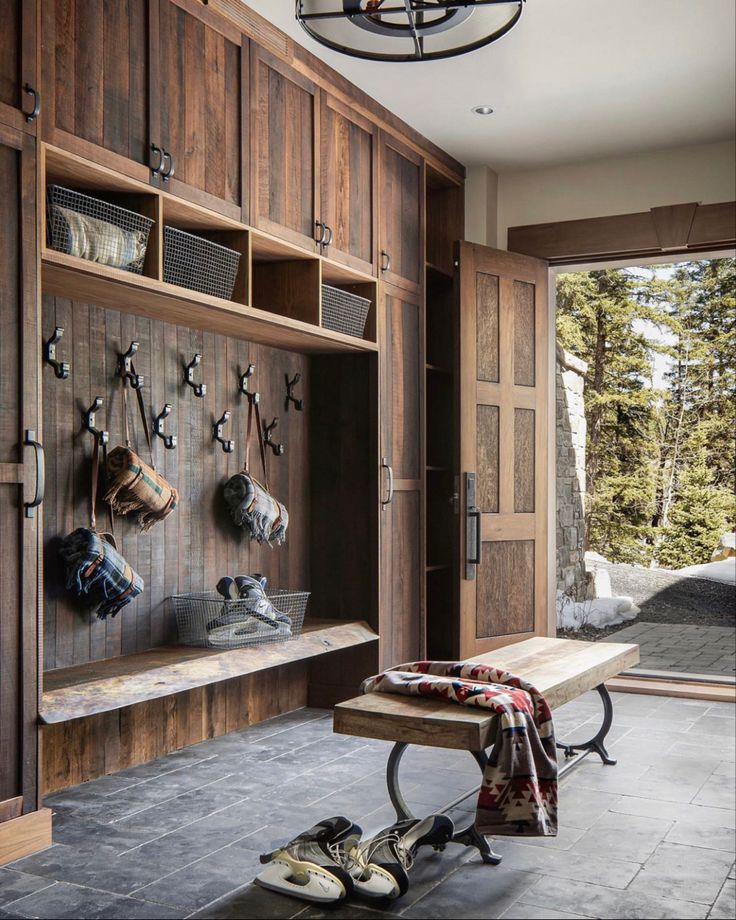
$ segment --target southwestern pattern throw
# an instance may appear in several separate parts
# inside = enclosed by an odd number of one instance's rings
[[[144,586],[143,580],[131,567],[113,545],[91,529],[79,528],[63,539],[60,549],[60,554],[65,564],[67,577],[67,588],[74,588],[80,597],[87,596],[98,618],[104,620],[108,616],[114,617],[125,606],[142,593]]]
[[[108,454],[106,468],[109,488],[103,498],[117,512],[122,515],[135,511],[142,531],[147,531],[156,523],[162,520],[176,508],[178,501],[178,492],[165,479],[148,465],[129,447],[117,446]]]
[[[253,540],[270,545],[279,545],[285,542],[289,519],[287,509],[265,488],[247,472],[241,471],[230,478],[224,486],[224,498],[230,510],[231,516],[236,525],[248,531]]]
[[[480,663],[419,661],[403,665],[363,681],[362,692],[384,692],[444,699],[463,705],[487,708],[498,715],[497,736],[485,769],[476,812],[476,827],[482,834],[532,836],[557,836],[557,763],[555,739],[550,709],[541,694],[529,683],[507,672]]]

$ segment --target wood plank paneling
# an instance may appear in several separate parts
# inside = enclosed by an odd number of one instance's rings
[[[535,507],[535,411],[530,409],[515,408],[514,413],[514,513],[534,513]]]
[[[535,338],[536,317],[535,312],[535,296],[534,285],[526,282],[515,281],[513,289],[514,370],[514,383],[518,386],[535,386],[536,377],[535,358],[536,347]]]
[[[0,21],[2,25],[0,32],[0,104],[13,108],[19,107],[22,78],[22,27],[23,21],[22,0],[0,0]]]
[[[423,161],[391,138],[384,137],[381,147],[382,151],[380,173],[381,218],[380,248],[386,255],[381,257],[381,270],[384,280],[413,291],[420,289],[424,266],[423,231],[424,198],[423,189]]]
[[[421,346],[420,307],[410,299],[402,298],[397,292],[391,293],[385,293],[386,356],[386,372],[383,395],[384,417],[388,427],[383,442],[396,478],[418,480],[421,474],[420,461],[420,389],[421,385],[420,352]]]
[[[499,277],[479,271],[476,275],[477,331],[477,380],[499,382]]]
[[[382,579],[385,585],[381,615],[381,667],[388,667],[420,657],[424,639],[422,635],[421,572],[423,562],[421,536],[421,491],[397,491],[382,515]]]
[[[512,635],[534,631],[534,541],[507,541],[488,541],[482,544],[483,565],[478,568],[477,581],[476,638],[486,638],[505,635]]]
[[[477,412],[477,466],[476,503],[478,508],[485,513],[497,513],[499,509],[499,406],[478,405]]]

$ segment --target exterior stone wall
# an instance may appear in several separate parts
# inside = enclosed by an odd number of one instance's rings
[[[557,590],[582,601],[586,593],[586,579],[584,561],[584,530],[586,479],[586,424],[584,400],[584,376],[588,365],[557,345],[556,381],[557,507]]]

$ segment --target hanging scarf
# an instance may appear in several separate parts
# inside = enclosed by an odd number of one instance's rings
[[[557,836],[557,757],[551,712],[542,695],[528,682],[507,672],[480,663],[417,661],[364,680],[362,692],[383,692],[442,699],[464,705],[488,709],[498,715],[496,740],[488,758],[477,803],[476,826],[481,833],[495,835],[528,836]]]

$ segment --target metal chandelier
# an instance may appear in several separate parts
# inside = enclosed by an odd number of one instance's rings
[[[427,61],[449,58],[479,49],[495,41],[510,31],[520,19],[525,0],[296,0],[296,18],[311,37],[325,46],[344,54],[369,60],[394,62]]]

